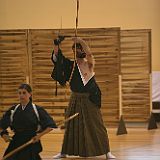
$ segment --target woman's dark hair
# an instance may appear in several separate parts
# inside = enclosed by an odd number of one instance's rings
[[[24,83],[20,85],[18,89],[23,89],[27,90],[28,93],[31,93],[32,91],[32,89],[30,85],[25,83]],[[31,95],[30,100],[32,103],[32,97]]]
[[[83,48],[81,44],[80,43],[76,43],[76,48],[78,49],[84,50],[83,49]],[[75,48],[75,42],[72,46],[72,50],[73,49]]]

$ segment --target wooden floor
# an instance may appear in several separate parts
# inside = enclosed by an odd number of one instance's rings
[[[117,160],[160,160],[160,129],[148,130],[144,127],[130,127],[132,128],[127,128],[128,134],[121,135],[117,136],[116,134],[117,130],[117,128],[108,128],[108,130],[110,141],[111,150],[117,158]],[[53,156],[54,155],[58,153],[60,151],[63,138],[63,131],[57,130],[58,131],[53,131],[47,135],[45,135],[42,139],[43,147],[43,151],[41,154],[43,160],[51,160]],[[64,160],[75,160],[77,159],[82,160],[86,159],[89,160],[93,159],[97,160],[101,160],[105,159],[105,155],[98,157],[85,158],[73,157],[69,157]],[[1,138],[0,139],[0,158],[3,154],[4,150],[7,145],[7,144],[3,142]]]

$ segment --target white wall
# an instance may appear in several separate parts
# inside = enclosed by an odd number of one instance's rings
[[[117,27],[121,27],[121,29],[152,29],[152,69],[156,71],[160,71],[160,44],[160,0],[80,0],[79,17],[79,21],[78,28],[95,28]],[[76,0],[0,0],[0,29],[37,29],[41,28],[45,29],[50,28],[61,28],[61,18],[62,20],[62,28],[75,28],[76,6]]]

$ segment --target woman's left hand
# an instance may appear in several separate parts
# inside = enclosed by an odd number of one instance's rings
[[[5,142],[9,142],[13,139],[7,134],[3,134],[2,137]]]
[[[39,135],[37,135],[31,139],[34,141],[31,143],[35,143],[39,141],[41,136]]]

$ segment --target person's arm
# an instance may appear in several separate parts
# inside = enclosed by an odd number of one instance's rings
[[[54,64],[57,60],[57,56],[60,48],[60,44],[64,39],[64,37],[63,36],[59,36],[56,40],[55,38],[53,43],[54,45],[54,50],[53,50],[51,59]]]
[[[72,68],[72,64],[73,64],[71,60],[63,55],[61,48],[60,50],[60,45],[57,45],[57,39],[55,39],[54,42],[54,51],[52,53],[52,57],[51,57],[53,64],[54,62],[54,67],[52,72],[51,75],[51,76],[54,80],[58,81],[61,86],[64,86],[69,79],[70,73]]]
[[[10,137],[8,132],[7,129],[10,125],[10,119],[11,109],[13,108],[9,109],[8,112],[7,110],[1,119],[0,120],[0,135],[3,139],[5,142],[10,142],[11,141],[11,137]]]
[[[51,59],[53,63],[56,63],[57,62],[57,58],[59,47],[56,45],[54,45],[54,49],[52,53]]]
[[[12,139],[9,135],[8,131],[5,129],[5,130],[1,128],[0,129],[0,134],[4,141],[6,142],[10,142]]]
[[[53,63],[55,63],[57,61],[57,57],[59,48],[57,45],[54,45],[54,51],[52,53],[52,57],[51,58]]]

